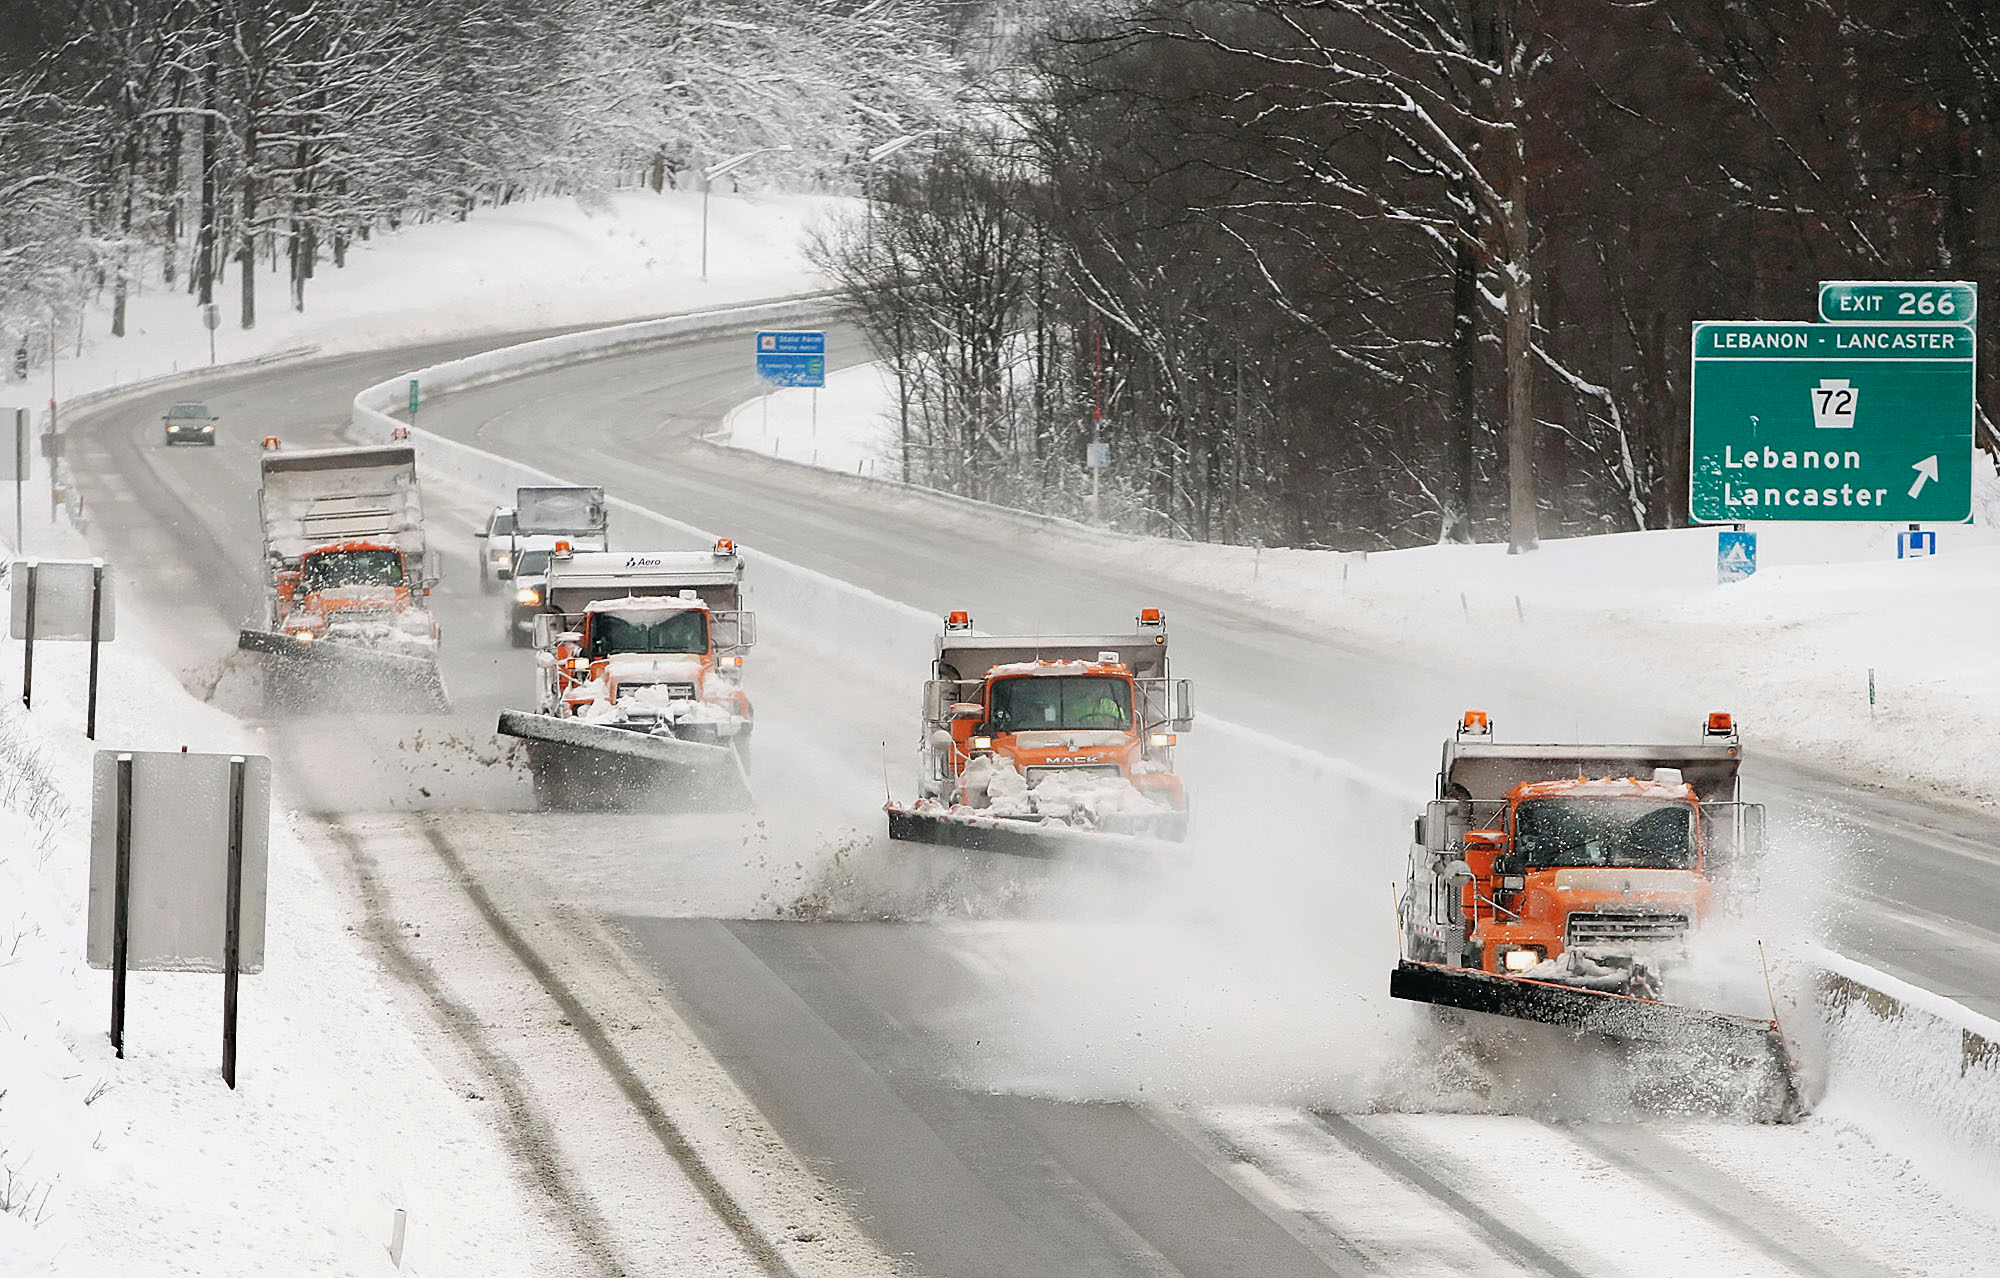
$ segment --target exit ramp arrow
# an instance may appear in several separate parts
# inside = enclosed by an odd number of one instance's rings
[[[1918,497],[1925,484],[1939,479],[1938,458],[1935,454],[1913,465],[1913,469],[1918,472],[1918,477],[1909,490],[1908,496],[1914,499]]]

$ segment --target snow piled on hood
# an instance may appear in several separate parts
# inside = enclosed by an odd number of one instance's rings
[[[1151,813],[1159,806],[1119,774],[1076,768],[1037,769],[1038,775],[1032,786],[1007,758],[982,754],[970,760],[960,776],[969,806],[992,817],[1052,819],[1085,828],[1099,828],[1115,815]]]
[[[664,616],[692,611],[708,612],[708,606],[698,599],[658,596],[630,596],[611,600],[594,600],[587,604],[584,612],[595,615],[608,615],[641,624],[652,622]]]
[[[1099,672],[1106,663],[1071,660],[1043,661],[1007,663],[992,667],[989,671],[989,676],[1081,675]]]

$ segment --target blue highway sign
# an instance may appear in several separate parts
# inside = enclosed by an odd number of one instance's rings
[[[761,379],[774,385],[800,387],[823,387],[825,383],[825,359],[826,343],[824,331],[758,331],[756,335],[756,372]]]

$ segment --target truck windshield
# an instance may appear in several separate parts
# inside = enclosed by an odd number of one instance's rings
[[[517,558],[515,566],[515,576],[517,580],[521,578],[547,576],[550,551],[524,551]]]
[[[1101,676],[1024,676],[997,680],[992,687],[988,720],[994,732],[1088,729],[1125,730],[1131,727],[1130,684],[1126,680]]]
[[[707,613],[696,608],[653,616],[627,617],[611,613],[596,613],[591,616],[587,656],[594,658],[623,653],[702,654],[708,651]]]
[[[308,592],[347,586],[366,585],[401,586],[404,582],[403,556],[395,550],[370,550],[330,551],[306,556],[301,566],[301,586]]]
[[[1530,868],[1599,866],[1627,868],[1692,868],[1694,856],[1692,829],[1694,808],[1687,802],[1630,797],[1552,797],[1523,801],[1516,812],[1515,847]]]

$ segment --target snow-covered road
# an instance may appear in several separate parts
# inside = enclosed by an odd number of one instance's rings
[[[1032,522],[875,493],[686,446],[750,386],[746,340],[688,345],[456,395],[426,407],[424,423],[930,611],[969,606],[984,628],[1114,629],[1142,604],[1165,604],[1199,706],[1382,778],[1378,801],[1287,791],[1283,779],[1231,773],[1246,738],[1196,732],[1186,762],[1202,789],[1203,821],[1190,858],[1135,875],[985,867],[883,847],[877,810],[883,781],[907,793],[917,670],[878,670],[809,633],[767,633],[750,677],[760,716],[757,820],[643,821],[527,814],[526,782],[493,749],[492,710],[526,693],[526,656],[501,646],[497,604],[473,586],[469,533],[485,495],[432,486],[434,526],[452,560],[441,604],[455,714],[442,720],[375,718],[273,726],[271,740],[299,804],[339,818],[404,919],[461,918],[466,874],[531,909],[620,917],[672,985],[673,1008],[629,1023],[691,1027],[777,1132],[869,1220],[874,1239],[932,1272],[1423,1272],[1972,1272],[2000,1241],[1992,1214],[1953,1199],[1833,1115],[1784,1132],[1696,1120],[1575,1128],[1602,1113],[1574,1097],[1515,1098],[1554,1122],[1502,1114],[1352,1116],[1376,1108],[1425,1108],[1426,1080],[1409,1078],[1409,1013],[1379,997],[1394,944],[1388,891],[1408,825],[1400,795],[1426,792],[1441,730],[1465,704],[1483,704],[1521,735],[1683,735],[1693,723],[1632,723],[1614,703],[1578,706],[1340,647],[1292,620],[1093,563]],[[95,537],[123,565],[187,671],[215,672],[255,579],[253,449],[155,457],[109,438],[153,417],[142,405],[78,421],[77,469],[101,493]],[[619,1261],[664,1261],[673,1239],[606,1218],[600,1207],[646,1193],[642,1182],[602,1183],[570,1122],[617,1110],[618,1095],[566,1108],[574,1067],[543,1038],[488,1040],[552,1130],[537,1151],[568,1173],[558,1183],[601,1209],[562,1220]],[[414,362],[390,356],[333,370],[272,370],[237,383],[224,415],[306,444],[329,441],[353,388]],[[1993,863],[1941,850],[1885,814],[1872,856],[1923,871],[1857,888],[1910,915],[1966,916]],[[501,1000],[476,1020],[536,1017],[534,989],[494,993],[506,965],[467,964],[466,952],[499,939],[443,923],[406,943],[451,987]],[[868,1248],[827,1221],[798,1221],[788,1246],[822,1262],[831,1246],[865,1270]],[[1908,935],[1902,970],[1921,979],[1958,970]],[[410,809],[471,857],[441,874],[436,839],[411,836]],[[1758,783],[1824,809],[1805,780],[1764,769]],[[696,1268],[653,1272],[717,1272],[730,1246],[721,1230]],[[240,680],[224,673],[215,701],[250,713]]]

